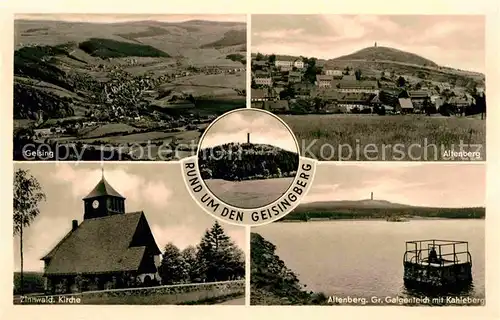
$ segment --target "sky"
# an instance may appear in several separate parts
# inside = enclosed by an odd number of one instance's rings
[[[485,16],[473,15],[252,15],[251,21],[252,35],[252,52],[283,54],[331,59],[354,52],[367,47],[373,46],[376,41],[378,46],[390,47],[417,54],[433,61],[440,65],[472,71],[485,72]]]
[[[224,21],[231,22],[246,22],[246,15],[220,14],[195,15],[183,14],[164,15],[156,14],[17,14],[14,19],[39,20],[70,21],[75,22],[113,23],[118,22],[152,20],[167,22],[179,22],[193,20]]]
[[[274,116],[264,112],[254,109],[242,109],[228,114],[218,119],[207,131],[201,142],[201,149],[222,145],[230,142],[237,143],[247,143],[247,133],[250,133],[250,137],[251,143],[272,145],[293,152],[298,152],[296,140],[291,132],[284,123]]]
[[[105,178],[113,188],[126,198],[125,206],[126,212],[144,211],[158,245],[162,251],[168,242],[172,242],[182,250],[189,245],[198,245],[205,231],[214,224],[215,219],[199,207],[192,199],[184,183],[179,163],[159,163],[113,164],[105,163],[104,168]],[[39,260],[54,247],[71,228],[72,219],[76,219],[81,223],[83,219],[83,199],[101,179],[102,172],[100,163],[89,164],[47,163],[30,164],[16,163],[15,168],[28,169],[41,185],[46,195],[47,201],[40,204],[40,214],[28,228],[24,230],[24,270],[29,271],[43,271],[43,262]],[[244,227],[232,226],[221,222],[223,229],[243,251],[246,247]],[[20,268],[19,237],[15,236],[14,241],[14,265],[17,272]]]
[[[374,192],[374,200],[385,200],[395,203],[419,206],[442,207],[486,207],[486,166],[482,164],[415,163],[377,162],[372,162],[365,164],[355,164],[332,162],[318,164],[312,186],[305,198],[302,202],[350,200],[361,200],[370,198],[370,193]]]

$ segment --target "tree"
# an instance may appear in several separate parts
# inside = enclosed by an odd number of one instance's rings
[[[404,77],[400,76],[397,80],[397,86],[400,87],[404,87],[406,84],[406,79]]]
[[[187,278],[190,283],[199,282],[201,281],[200,266],[197,259],[197,248],[193,246],[187,246],[181,253],[187,272]]]
[[[20,285],[20,294],[22,295],[24,291],[24,280],[23,269],[24,265],[23,254],[23,229],[29,226],[40,213],[39,207],[39,203],[46,200],[46,197],[41,186],[36,178],[30,174],[29,170],[17,169],[14,176],[13,209],[13,231],[14,235],[19,235],[20,239],[20,262],[21,266]]]
[[[204,235],[199,246],[197,258],[203,269],[204,277],[207,282],[211,282],[228,280],[232,278],[244,276],[245,271],[243,253],[225,233],[220,224],[216,221],[211,229],[207,230]]]
[[[271,65],[275,63],[276,59],[276,55],[275,54],[271,54],[268,58],[268,61]]]
[[[307,67],[305,72],[304,73],[304,80],[314,84],[314,83],[316,80],[316,76],[319,72],[319,71],[316,65],[316,59],[314,58],[310,58],[308,59],[307,60]]]
[[[187,279],[188,275],[186,268],[186,266],[180,251],[174,244],[170,242],[165,247],[164,253],[162,255],[162,259],[161,264],[158,270],[163,284],[172,284],[176,283],[181,282]]]
[[[264,58],[263,54],[259,53],[257,53],[255,60],[258,61],[264,60]]]
[[[355,74],[356,80],[359,80],[357,81],[361,80],[361,74],[362,76],[361,70],[357,69],[356,71],[355,69]]]

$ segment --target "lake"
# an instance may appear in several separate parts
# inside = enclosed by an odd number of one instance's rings
[[[359,221],[339,221],[289,222],[275,223],[260,227],[252,228],[252,232],[257,232],[276,246],[276,253],[297,276],[302,284],[306,285],[307,290],[322,292],[328,296],[369,298],[376,296],[381,298],[390,297],[408,297],[413,296],[403,286],[403,257],[405,250],[405,241],[432,239],[459,240],[469,242],[469,250],[472,256],[473,288],[465,295],[469,297],[485,298],[485,220],[412,220],[408,222],[387,222],[383,220]]]

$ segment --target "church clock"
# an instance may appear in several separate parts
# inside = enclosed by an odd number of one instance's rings
[[[92,203],[92,207],[95,209],[97,209],[99,206],[99,202],[98,200],[94,200]]]

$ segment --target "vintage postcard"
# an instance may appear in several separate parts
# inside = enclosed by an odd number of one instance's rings
[[[252,107],[265,109],[281,116],[292,129],[301,143],[301,155],[324,161],[482,161],[486,159],[485,33],[485,16],[435,15],[252,15],[251,32],[252,73],[251,92]]]
[[[179,164],[141,164],[131,165],[110,164],[103,167],[98,164],[17,163],[14,169],[14,289],[14,304],[238,304],[243,306],[245,291],[245,229],[220,223],[205,213],[191,199],[183,184]]]
[[[194,154],[201,133],[208,123],[226,111],[245,107],[246,73],[246,15],[228,15],[199,16],[181,15],[71,15],[41,15],[18,15],[14,21],[15,43],[14,50],[14,160],[22,161],[45,160],[81,161],[120,160],[176,160]]]

